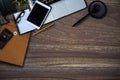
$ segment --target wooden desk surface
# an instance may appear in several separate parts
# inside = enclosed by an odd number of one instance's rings
[[[45,31],[34,37],[32,37],[30,43],[26,57],[24,66],[23,67],[19,67],[3,63],[0,63],[0,80],[120,80],[120,0],[101,0],[104,1],[107,5],[108,9],[108,13],[106,17],[102,19],[98,20],[91,17],[89,17],[82,23],[78,26],[73,28],[74,27],[71,27],[76,21],[87,13],[87,9],[84,10],[71,15],[61,19],[55,21],[55,26],[50,28],[50,29]],[[94,1],[92,0],[87,0],[89,5],[89,2]]]

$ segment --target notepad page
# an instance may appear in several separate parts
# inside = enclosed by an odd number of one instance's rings
[[[27,22],[27,18],[30,12],[30,11],[31,10],[27,9],[26,8],[25,13],[23,17],[22,16],[20,22],[18,23],[17,24],[18,29],[20,34],[24,34],[24,33],[37,29],[28,23]],[[19,12],[14,14],[15,20],[17,17],[17,16],[21,13]]]

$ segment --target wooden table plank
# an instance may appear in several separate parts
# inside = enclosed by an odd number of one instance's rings
[[[76,27],[71,27],[75,22],[87,13],[87,9],[78,12],[69,16],[60,19],[54,22],[55,26],[43,32],[36,36],[31,38],[28,50],[26,57],[24,66],[23,67],[19,67],[8,64],[2,63],[0,63],[0,80],[120,80],[120,17],[119,19],[120,13],[120,1],[118,0],[101,0],[104,1],[107,5],[108,9],[108,13],[106,17],[102,19],[98,20],[91,17],[89,17],[82,23]],[[94,0],[87,0],[88,4]]]

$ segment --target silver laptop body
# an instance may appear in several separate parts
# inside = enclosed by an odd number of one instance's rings
[[[63,0],[59,1],[50,5],[52,8],[52,9],[45,22],[45,24],[53,21],[60,18],[68,15],[83,9],[86,8],[86,4],[85,0]],[[29,2],[30,8],[34,7],[33,6],[32,2],[30,1],[32,0],[28,0]]]

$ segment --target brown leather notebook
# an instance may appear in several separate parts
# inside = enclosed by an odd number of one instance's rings
[[[23,66],[25,56],[28,44],[30,37],[30,33],[22,34],[24,35],[19,35],[16,25],[14,22],[15,21],[9,21],[11,22],[1,27],[0,30],[1,31],[5,28],[6,28],[10,31],[14,33],[15,32],[16,33],[17,31],[17,34],[12,37],[9,42],[5,45],[3,49],[0,49],[0,61],[5,62],[12,64],[18,65],[19,66]]]

